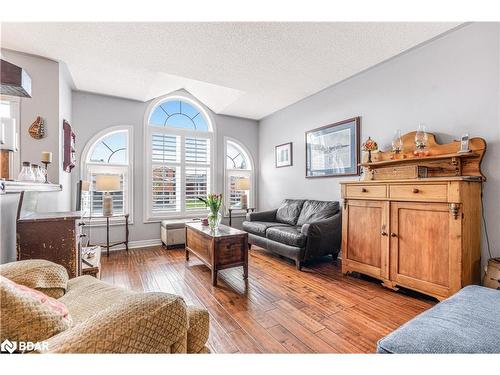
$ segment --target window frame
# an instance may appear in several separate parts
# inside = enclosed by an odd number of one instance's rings
[[[21,152],[20,147],[21,139],[20,108],[20,97],[13,96],[0,94],[0,101],[9,102],[10,110],[10,118],[15,120],[15,132],[14,136],[15,150],[16,152],[13,153],[12,165],[10,167],[10,174],[16,179],[21,169]]]
[[[134,145],[133,141],[134,137],[133,126],[127,125],[119,125],[106,128],[100,131],[91,138],[86,144],[81,154],[80,177],[81,180],[88,180],[88,166],[92,166],[98,169],[104,169],[109,168],[112,174],[116,173],[119,171],[125,171],[124,179],[126,188],[124,190],[124,214],[129,214],[129,224],[132,225],[134,221],[134,177],[133,173],[134,159]],[[116,132],[126,132],[127,136],[127,151],[128,163],[126,164],[93,162],[89,160],[93,149],[101,140]],[[91,226],[106,226],[106,217],[92,216],[90,223]],[[123,222],[123,218],[118,217],[114,218],[110,218],[110,225],[117,225]]]
[[[144,183],[143,187],[144,191],[145,201],[143,207],[143,223],[150,223],[161,222],[161,220],[179,218],[196,218],[207,213],[207,209],[186,211],[186,167],[195,167],[195,163],[186,162],[185,151],[185,142],[186,138],[208,138],[210,143],[209,154],[210,163],[208,167],[210,174],[208,179],[207,190],[208,193],[213,192],[215,188],[216,172],[216,131],[214,123],[210,115],[201,104],[188,97],[181,95],[168,95],[153,100],[148,106],[144,116]],[[175,212],[155,214],[152,209],[153,203],[151,192],[152,190],[152,155],[151,140],[154,133],[158,134],[180,136],[180,162],[171,163],[171,165],[180,167],[181,182],[180,191],[180,211]],[[203,115],[208,127],[208,131],[183,129],[165,126],[163,127],[150,125],[149,120],[153,112],[159,104],[169,101],[175,101],[177,100],[185,102],[196,108]]]
[[[246,146],[239,141],[231,137],[226,136],[224,139],[224,155],[223,153],[224,161],[224,213],[225,217],[229,217],[229,202],[230,196],[229,192],[230,188],[230,177],[236,175],[245,175],[249,177],[250,181],[249,202],[248,207],[257,208],[256,199],[256,188],[255,165],[252,155]],[[243,151],[244,155],[247,159],[250,169],[240,169],[228,168],[227,155],[227,150],[228,142],[234,143],[239,148]],[[233,213],[231,217],[241,217],[245,216],[245,212]]]

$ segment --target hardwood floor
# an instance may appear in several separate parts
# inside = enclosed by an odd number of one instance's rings
[[[205,307],[209,311],[211,319],[209,346],[212,351],[218,353],[373,353],[379,339],[416,315],[434,305],[435,301],[419,295],[391,291],[382,287],[374,280],[342,276],[340,264],[336,265],[327,258],[304,267],[302,271],[297,271],[293,263],[253,246],[249,256],[249,278],[246,284],[242,278],[242,269],[237,268],[220,271],[218,287],[212,287],[209,269],[194,257],[186,264],[183,250],[167,250],[161,247],[112,252],[109,258],[103,257],[101,279],[108,282],[138,291],[161,291],[182,295],[187,303]]]

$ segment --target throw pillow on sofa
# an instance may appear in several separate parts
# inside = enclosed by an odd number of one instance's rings
[[[63,303],[36,290],[16,283],[0,275],[0,304],[2,321],[0,328],[0,343],[7,339],[11,341],[40,342],[49,338],[71,327],[72,322],[67,308]]]
[[[66,270],[63,266],[46,260],[38,259],[13,262],[0,265],[0,275],[14,282],[37,290],[53,298],[59,298],[65,294],[69,277]]]

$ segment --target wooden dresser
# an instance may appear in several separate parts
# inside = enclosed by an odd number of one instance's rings
[[[439,146],[430,133],[429,156],[416,158],[413,154],[414,132],[403,137],[407,154],[399,155],[399,160],[389,153],[379,153],[373,163],[362,163],[368,177],[365,181],[348,181],[340,183],[343,203],[342,254],[342,271],[346,274],[354,271],[383,280],[383,285],[395,289],[399,286],[425,293],[441,300],[453,294],[467,284],[480,284],[481,192],[481,185],[484,178],[479,167],[487,144],[480,138],[472,138],[470,153],[458,154],[459,142]],[[428,177],[422,178],[397,178],[399,173],[405,174],[414,167],[420,167]]]
[[[30,213],[23,216],[17,221],[17,260],[34,259],[45,259],[62,265],[67,269],[70,279],[80,275],[81,271],[79,243],[79,232],[80,212],[54,212],[52,213]]]

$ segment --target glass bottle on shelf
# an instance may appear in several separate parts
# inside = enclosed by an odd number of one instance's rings
[[[39,166],[40,165],[32,164],[33,174],[34,172],[36,182],[42,182],[42,184],[45,180],[45,176],[44,169]]]
[[[415,155],[420,156],[418,157],[425,156],[428,154],[428,138],[427,129],[425,125],[426,124],[420,123],[418,127],[417,131],[415,135]]]
[[[403,142],[400,129],[397,129],[394,133],[393,139],[392,142],[392,150],[393,156],[392,154],[393,159],[398,159],[402,153],[403,151]]]
[[[22,168],[18,176],[18,180],[20,181],[31,182],[35,182],[36,178],[31,166],[30,162],[23,162],[22,164]]]

